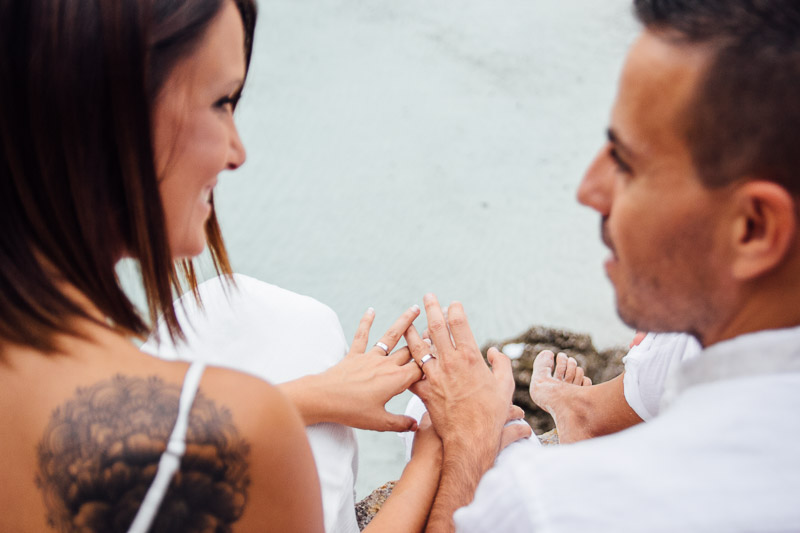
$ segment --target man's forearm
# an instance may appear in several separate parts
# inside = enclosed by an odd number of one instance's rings
[[[426,533],[452,533],[455,529],[453,514],[458,508],[468,505],[473,499],[478,483],[483,475],[493,464],[499,448],[499,442],[495,444],[485,442],[477,444],[467,440],[456,442],[449,446],[445,444],[444,450],[441,479],[428,522]]]

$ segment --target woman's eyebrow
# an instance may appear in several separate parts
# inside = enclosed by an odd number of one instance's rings
[[[631,159],[635,158],[635,154],[624,142],[620,140],[618,133],[610,126],[607,130],[607,137],[609,142],[614,145],[615,149],[619,152],[621,156],[627,159]]]

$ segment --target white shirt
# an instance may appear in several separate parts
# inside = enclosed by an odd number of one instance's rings
[[[648,333],[639,345],[633,347],[623,359],[625,370],[623,381],[625,400],[642,420],[647,421],[658,415],[666,381],[670,375],[682,362],[690,359],[700,353],[701,347],[696,339],[687,334],[671,333]]]
[[[164,324],[159,327],[162,343],[158,345],[151,339],[141,349],[165,359],[174,360],[199,361],[248,373],[274,383],[280,383],[323,371],[334,365],[347,353],[348,347],[338,318],[331,309],[312,298],[294,293],[243,275],[235,274],[236,287],[227,288],[216,278],[199,285],[203,308],[199,309],[192,293],[185,295],[176,303],[176,310],[186,337],[186,343],[177,345],[171,343]],[[357,444],[353,429],[338,424],[322,423],[306,427],[306,431],[320,478],[325,529],[329,533],[358,533],[355,512],[355,481],[357,473]]]
[[[526,442],[510,446],[481,481],[472,504],[455,512],[457,533],[494,532],[671,532],[679,531],[726,532],[779,532],[800,531],[800,335],[800,327],[745,335],[712,346],[693,359],[682,363],[665,388],[666,406],[657,418],[618,434],[564,446],[541,448]]]

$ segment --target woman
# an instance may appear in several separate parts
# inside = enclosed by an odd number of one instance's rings
[[[219,172],[239,167],[246,156],[231,117],[247,73],[255,18],[253,0],[0,0],[0,220],[0,441],[0,531],[126,531],[133,522],[135,531],[323,531],[318,482],[298,411],[281,393],[261,380],[231,370],[159,360],[142,354],[131,341],[150,331],[120,287],[113,267],[123,256],[138,260],[152,324],[161,315],[173,340],[182,336],[171,299],[179,278],[172,261],[183,260],[183,270],[193,279],[189,259],[209,244],[219,272],[231,273],[210,200]],[[403,523],[412,531],[422,528],[438,477],[439,441],[428,427],[420,432],[419,447],[394,500],[406,505]],[[382,339],[390,350],[419,311],[409,310]],[[370,317],[365,318],[350,361],[365,350]]]

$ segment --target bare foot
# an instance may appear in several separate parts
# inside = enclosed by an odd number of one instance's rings
[[[556,423],[560,442],[566,444],[594,436],[589,430],[589,419],[591,404],[585,397],[584,393],[592,383],[574,358],[560,352],[556,357],[549,349],[538,354],[534,361],[530,390],[530,395],[533,401],[552,416]]]

